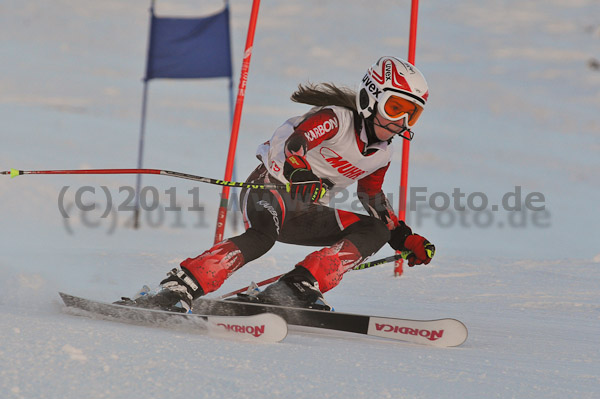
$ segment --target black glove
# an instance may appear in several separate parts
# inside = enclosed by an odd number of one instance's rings
[[[390,232],[391,234],[390,240],[388,242],[391,247],[397,251],[405,251],[404,243],[407,237],[412,234],[411,228],[406,225],[403,221],[399,221],[397,226]]]
[[[289,192],[292,199],[299,199],[306,202],[314,202],[322,198],[325,194],[327,189],[322,180],[313,173],[305,158],[297,155],[292,155],[286,159],[284,167],[284,175],[290,183],[287,187],[287,191]]]

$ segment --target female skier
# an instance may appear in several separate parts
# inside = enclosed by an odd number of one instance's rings
[[[394,250],[413,251],[408,258],[409,266],[430,263],[435,247],[422,236],[413,233],[403,221],[399,221],[382,190],[382,184],[392,156],[392,139],[397,135],[410,141],[413,136],[411,130],[420,116],[428,97],[428,86],[421,72],[408,62],[392,57],[382,57],[366,71],[357,92],[331,84],[301,85],[291,97],[293,101],[314,106],[306,114],[289,119],[275,131],[271,139],[258,147],[257,157],[261,162],[246,182],[283,184],[291,183],[289,191],[251,189],[241,190],[240,199],[246,230],[243,234],[222,241],[195,258],[189,258],[182,262],[179,269],[173,269],[161,283],[161,290],[154,296],[136,302],[151,301],[154,305],[168,308],[178,304],[189,312],[194,299],[218,289],[229,276],[244,265],[264,255],[277,241],[298,245],[327,247],[309,254],[290,271],[251,300],[267,303],[330,310],[322,295],[339,284],[343,274],[376,252],[387,242]],[[370,216],[327,207],[329,199],[355,182],[359,199]]]

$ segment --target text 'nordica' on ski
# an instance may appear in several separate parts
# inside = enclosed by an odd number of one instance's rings
[[[253,315],[226,316],[191,314],[106,303],[73,296],[61,292],[59,294],[68,308],[82,310],[89,314],[98,315],[111,320],[136,324],[166,327],[178,327],[201,332],[213,336],[260,342],[280,342],[287,336],[288,329],[285,320],[279,316],[272,313],[257,313]]]
[[[202,314],[239,316],[261,314],[266,312],[278,315],[285,319],[289,325],[341,331],[367,335],[420,344],[441,347],[451,347],[458,346],[466,341],[468,334],[466,326],[461,322],[455,319],[449,318],[434,320],[416,320],[346,313],[246,302],[238,302],[234,300],[217,300],[201,298],[194,301],[194,311]]]

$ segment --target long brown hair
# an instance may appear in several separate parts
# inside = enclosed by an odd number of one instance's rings
[[[322,83],[318,84],[308,83],[306,84],[299,84],[298,88],[291,96],[291,100],[295,102],[316,106],[330,106],[332,105],[344,107],[356,111],[357,109],[355,100],[356,96],[356,92],[350,88],[344,87],[338,87],[332,83]]]

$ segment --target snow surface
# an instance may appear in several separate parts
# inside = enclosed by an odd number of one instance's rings
[[[126,325],[65,314],[57,291],[109,301],[134,293],[143,284],[156,284],[168,269],[208,248],[213,236],[220,188],[156,176],[145,176],[143,183],[159,190],[162,210],[171,204],[165,191],[174,188],[183,211],[145,212],[139,232],[125,226],[132,213],[111,211],[106,219],[99,218],[106,205],[102,185],[112,194],[115,207],[127,197],[119,188],[134,185],[134,176],[28,176],[0,179],[1,220],[0,281],[0,398],[254,398],[600,398],[600,247],[599,242],[600,72],[592,67],[599,57],[600,5],[594,0],[508,1],[423,1],[420,10],[417,63],[429,81],[431,97],[411,147],[410,185],[450,195],[456,187],[463,193],[486,193],[492,206],[518,185],[524,194],[542,192],[546,212],[494,213],[493,224],[475,213],[410,212],[412,227],[435,242],[439,254],[430,266],[407,269],[403,278],[393,278],[391,265],[346,274],[342,284],[326,296],[337,310],[416,318],[457,317],[469,327],[469,340],[459,348],[439,349],[353,336],[292,333],[281,344],[261,345],[219,339],[186,332]],[[3,0],[0,4],[0,138],[0,169],[37,169],[135,167],[148,21],[148,1]],[[255,166],[254,150],[285,119],[307,109],[286,99],[300,81],[331,81],[355,87],[367,67],[382,54],[407,54],[409,2],[375,1],[262,0],[238,148],[239,180]],[[145,166],[221,178],[229,134],[227,81],[217,79],[208,81],[154,81],[150,82]],[[312,249],[278,244],[267,255],[237,272],[217,295],[286,271]],[[231,0],[236,80],[239,73],[251,2]],[[222,2],[158,1],[157,12],[163,15],[196,15],[217,10]],[[97,189],[84,194],[85,202],[97,202],[98,210],[81,214],[73,205],[76,189],[87,186]],[[384,190],[397,194],[401,150],[397,150]],[[71,217],[65,220],[59,212],[60,192],[68,185],[63,204]],[[204,212],[192,211],[194,186]],[[374,258],[391,254],[385,247]]]

